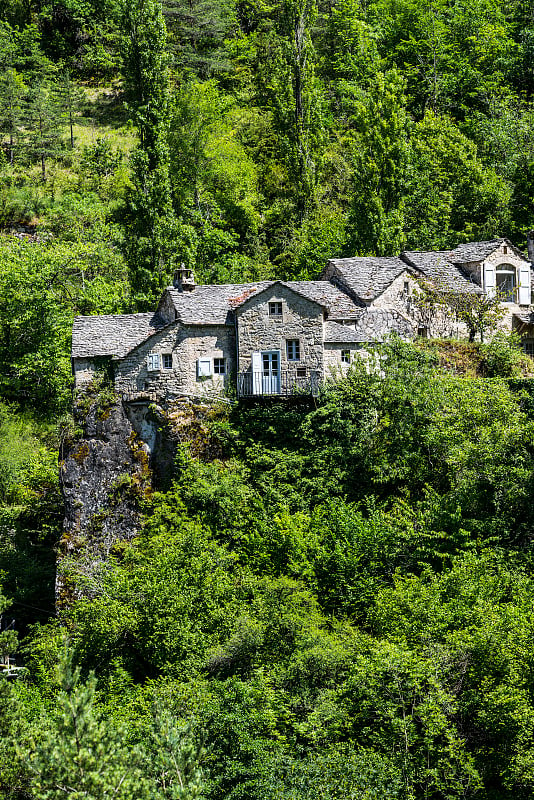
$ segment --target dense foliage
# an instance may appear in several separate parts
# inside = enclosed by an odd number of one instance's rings
[[[22,798],[96,798],[312,798],[319,787],[326,798],[529,798],[534,787],[531,729],[534,712],[532,630],[532,577],[534,410],[529,379],[454,374],[439,367],[437,349],[394,342],[377,351],[378,371],[356,362],[346,380],[331,382],[315,402],[215,406],[179,451],[172,486],[148,499],[141,538],[118,552],[84,584],[85,598],[74,601],[27,634],[22,645],[27,674],[0,688],[7,696],[0,712],[5,760],[0,779],[5,797]],[[17,458],[0,449],[4,471],[4,525],[1,532],[6,593],[15,599],[12,614],[46,596],[43,562],[25,563],[24,542],[45,547],[47,540],[24,527],[42,511],[20,510],[26,492],[46,504],[44,464],[35,466],[43,485],[32,487],[32,447]],[[512,347],[498,340],[482,349],[466,344],[492,374],[518,370]],[[25,431],[7,408],[1,421],[5,437],[31,436],[30,420]],[[26,573],[41,580],[40,587],[24,584]],[[48,498],[47,521],[53,525],[54,501]],[[17,523],[15,540],[7,526]]]
[[[534,219],[534,19],[529,4],[502,0],[385,0],[321,2],[314,0],[167,0],[2,0],[0,31],[0,658],[17,649],[24,672],[11,680],[0,677],[0,795],[8,800],[152,800],[202,798],[209,800],[386,800],[526,800],[534,794],[534,700],[533,675],[534,394],[515,341],[499,336],[488,344],[390,342],[365,366],[356,362],[345,380],[330,382],[315,401],[215,407],[179,452],[169,488],[147,499],[142,535],[116,553],[84,588],[87,595],[54,613],[54,550],[61,532],[62,506],[56,466],[70,406],[69,334],[74,314],[117,313],[149,308],[179,262],[192,266],[201,282],[314,277],[332,255],[397,253],[401,248],[444,248],[469,239],[506,235],[521,247]],[[461,308],[478,336],[484,324]]]

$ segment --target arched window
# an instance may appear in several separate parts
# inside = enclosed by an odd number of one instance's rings
[[[512,302],[516,301],[516,293],[517,283],[516,268],[511,264],[499,264],[496,269],[496,288],[499,298],[504,302]]]

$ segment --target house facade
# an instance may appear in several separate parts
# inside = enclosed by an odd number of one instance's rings
[[[448,252],[404,252],[398,257],[361,257],[330,260],[318,281],[264,281],[244,284],[196,285],[191,270],[183,269],[176,273],[173,287],[166,288],[154,313],[144,314],[76,317],[73,329],[72,360],[76,389],[88,384],[103,365],[112,371],[116,390],[128,397],[149,393],[162,400],[180,396],[219,393],[231,384],[240,396],[292,394],[296,392],[315,393],[319,383],[330,375],[345,371],[353,358],[369,343],[383,340],[394,333],[408,340],[419,335],[466,337],[466,329],[451,313],[441,312],[428,319],[417,301],[422,281],[448,293],[499,294],[505,311],[502,327],[520,332],[527,352],[534,353],[534,315],[531,303],[533,250],[527,258],[506,239],[464,244]]]

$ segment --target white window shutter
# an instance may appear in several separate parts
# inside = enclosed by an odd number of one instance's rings
[[[160,367],[160,357],[158,353],[150,353],[147,357],[147,371],[159,371]]]
[[[251,354],[252,377],[252,394],[262,394],[262,374],[263,376],[262,367],[262,355],[260,351],[256,351]]]
[[[251,357],[252,363],[252,373],[258,373],[262,371],[262,357],[261,352],[253,352]]]
[[[519,286],[518,301],[520,305],[531,305],[531,272],[530,265],[525,265],[520,267],[519,274],[520,279]]]
[[[212,366],[210,358],[199,358],[197,362],[197,371],[198,377],[210,377],[212,374]]]
[[[487,294],[491,296],[494,296],[496,292],[496,271],[494,266],[490,265],[484,265],[484,288]]]

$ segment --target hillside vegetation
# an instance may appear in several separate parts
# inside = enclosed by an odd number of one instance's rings
[[[216,405],[185,433],[167,490],[145,496],[143,532],[135,542],[119,546],[71,604],[54,613],[54,549],[62,533],[62,501],[56,473],[62,438],[72,430],[69,348],[73,315],[148,310],[180,262],[193,267],[200,283],[314,277],[332,255],[394,254],[402,248],[445,248],[470,239],[507,235],[520,248],[534,220],[534,19],[531,5],[513,0],[372,0],[365,2],[177,0],[4,1],[0,7],[0,655],[15,652],[24,669],[15,680],[0,679],[0,797],[10,800],[353,800],[530,800],[534,791],[534,651],[533,647],[534,413],[531,360],[522,356],[513,338],[499,337],[489,344],[392,341],[377,348],[378,373],[355,363],[346,379],[328,382],[314,402]]]

